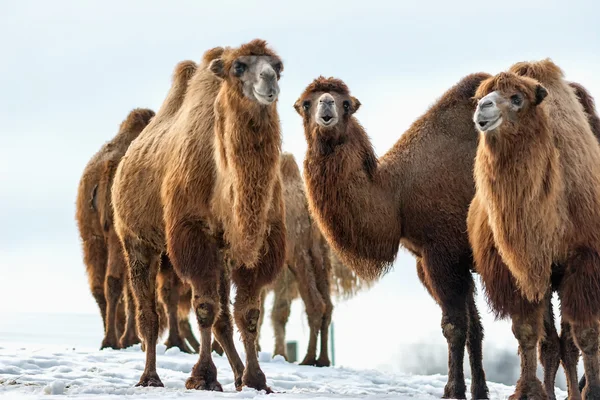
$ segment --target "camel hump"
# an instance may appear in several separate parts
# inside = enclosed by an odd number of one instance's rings
[[[294,178],[295,179],[301,179],[300,170],[295,158],[292,154],[288,152],[281,153],[281,158],[280,167],[281,173],[285,180]]]
[[[206,51],[203,55],[202,59],[202,63],[205,65],[209,65],[211,61],[212,61],[222,56],[222,55],[225,50],[223,47],[215,47]]]
[[[547,58],[539,61],[533,61],[519,62],[510,67],[509,71],[517,75],[524,76],[535,79],[542,83],[546,83],[563,79],[564,74],[560,67],[554,63],[551,59]]]
[[[173,84],[179,83],[186,84],[197,70],[197,64],[193,61],[189,60],[185,60],[178,63],[175,68],[173,74],[172,80]]]
[[[481,82],[491,77],[491,75],[483,72],[475,73],[466,76],[460,81],[452,88],[447,92],[452,94],[453,97],[458,100],[469,100],[473,98]]]
[[[119,132],[122,133],[129,132],[133,132],[140,133],[149,123],[155,114],[151,109],[143,108],[136,108],[129,113],[125,120],[121,124]]]
[[[596,112],[595,102],[593,97],[581,84],[574,82],[570,82],[569,84],[574,91],[579,101],[583,107],[585,112],[587,116],[590,127],[596,138],[600,141],[600,119]]]

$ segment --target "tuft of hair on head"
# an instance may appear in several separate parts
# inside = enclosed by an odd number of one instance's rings
[[[300,169],[294,157],[291,153],[287,152],[283,152],[280,157],[280,170],[283,177],[290,178],[297,178],[301,179]]]
[[[532,78],[542,82],[546,82],[560,80],[564,78],[564,74],[560,67],[553,62],[550,58],[547,58],[539,61],[531,61],[519,62],[510,67],[508,71],[517,75]]]
[[[198,68],[197,64],[193,61],[189,60],[185,60],[178,63],[175,68],[173,73],[172,80],[173,83],[178,82],[185,82],[189,81]]]
[[[310,83],[306,88],[302,96],[303,97],[308,94],[318,92],[335,92],[344,95],[349,95],[350,93],[348,86],[340,79],[332,77],[327,78],[320,76]]]
[[[525,76],[521,76],[511,72],[502,72],[494,76],[489,78],[481,82],[481,83],[475,94],[475,99],[480,99],[492,92],[497,90],[499,91],[510,92],[515,90],[524,94],[530,102],[536,105],[540,104],[549,92],[535,79]]]
[[[126,118],[121,124],[120,127],[119,132],[130,132],[134,131],[141,132],[150,122],[155,115],[155,113],[153,110],[145,108],[136,108],[131,111]]]

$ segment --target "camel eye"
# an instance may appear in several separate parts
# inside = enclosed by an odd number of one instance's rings
[[[348,100],[344,100],[346,101],[343,101],[343,107],[346,112],[349,111],[350,107],[350,102]]]
[[[303,108],[306,112],[307,111],[309,110],[311,105],[310,101],[307,100],[303,102]]]
[[[281,72],[283,65],[282,67],[282,63],[276,63],[273,67],[275,71],[279,74]]]
[[[511,96],[511,103],[516,106],[520,106],[521,105],[523,100],[522,99],[520,95],[514,94],[516,95]]]
[[[247,67],[246,64],[243,63],[238,61],[239,62],[235,62],[234,67],[234,72],[236,76],[241,76],[245,71]]]

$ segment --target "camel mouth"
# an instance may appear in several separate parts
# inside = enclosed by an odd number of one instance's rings
[[[486,132],[491,131],[497,128],[502,122],[502,116],[501,118],[500,116],[495,119],[491,120],[480,120],[476,122],[476,125],[478,129],[482,132]]]
[[[320,125],[324,127],[328,127],[333,126],[337,123],[337,118],[329,115],[325,115],[327,116],[322,116],[318,117],[317,122]]]
[[[277,98],[278,97],[274,92],[269,95],[267,94],[263,94],[259,92],[255,89],[253,89],[254,93],[255,96],[259,103],[263,104],[264,105],[269,105],[273,103]]]

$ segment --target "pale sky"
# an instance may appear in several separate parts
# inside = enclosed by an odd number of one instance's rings
[[[279,104],[284,150],[294,153],[300,163],[306,148],[300,119],[291,106],[306,85],[319,75],[343,78],[363,106],[356,115],[370,135],[377,153],[381,156],[443,92],[467,74],[481,71],[496,73],[519,61],[550,57],[565,70],[568,79],[582,83],[595,95],[600,96],[600,44],[599,5],[593,1],[415,1],[311,1],[283,2],[236,1],[51,1],[4,0],[0,4],[0,118],[2,122],[0,154],[0,312],[98,313],[89,291],[74,216],[77,185],[85,164],[104,142],[113,137],[121,121],[133,107],[158,108],[168,88],[173,65],[184,59],[198,60],[207,48],[226,45],[235,46],[258,37],[266,39],[285,61]],[[433,362],[445,373],[445,344],[440,327],[441,312],[418,282],[413,258],[402,249],[393,270],[369,292],[339,305],[334,313],[337,363],[357,367],[382,367],[419,372]],[[494,322],[480,295],[479,304],[486,331],[486,366],[492,363],[497,348],[518,351],[507,322]],[[288,338],[299,340],[302,353],[307,332],[301,305],[295,303]],[[432,361],[429,357],[441,349],[443,355]],[[267,330],[263,345],[271,347]]]

